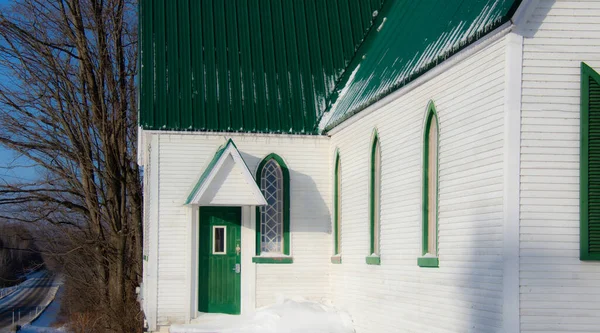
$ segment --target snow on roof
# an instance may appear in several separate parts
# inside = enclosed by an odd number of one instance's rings
[[[334,97],[327,114],[322,118],[328,123],[322,125],[329,130],[363,109],[412,81],[459,51],[508,21],[513,15],[521,1],[517,0],[446,0],[442,1],[424,0],[419,1],[409,0],[387,0],[374,26],[379,27],[370,31],[337,87],[337,98]]]

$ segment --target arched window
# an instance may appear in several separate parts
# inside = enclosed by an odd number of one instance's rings
[[[424,257],[419,258],[418,265],[426,267],[438,267],[439,262],[438,257],[438,232],[437,209],[438,204],[437,200],[438,188],[438,137],[439,133],[437,116],[434,104],[430,102],[425,122],[423,165],[424,169],[423,174],[423,249],[422,249]]]
[[[339,154],[337,154],[335,162],[334,185],[334,255],[341,255],[341,233],[342,229],[341,214],[342,192],[341,171],[341,162]]]
[[[257,255],[268,253],[273,254],[289,255],[290,251],[289,236],[289,172],[287,167],[283,160],[277,155],[271,154],[261,162],[257,171],[257,181],[263,195],[267,202],[266,206],[257,207]]]
[[[367,258],[367,264],[380,264],[379,256],[380,252],[380,214],[381,180],[381,153],[380,142],[377,133],[375,133],[371,148],[371,154],[370,158],[371,162],[370,173],[370,248],[369,256]]]

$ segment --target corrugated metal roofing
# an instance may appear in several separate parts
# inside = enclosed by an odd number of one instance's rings
[[[506,22],[512,17],[520,2],[515,0],[390,0],[385,3],[371,31],[357,53],[354,59],[342,78],[333,99],[337,100],[331,107],[326,129],[332,128],[398,88],[402,87],[460,50]]]
[[[337,83],[372,25],[374,14],[386,0],[140,0],[140,125],[145,129],[265,132],[286,133],[316,133],[318,121]]]

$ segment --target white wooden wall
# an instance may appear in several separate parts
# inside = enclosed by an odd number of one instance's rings
[[[521,172],[520,277],[521,292],[520,296],[521,332],[600,332],[600,262],[580,262],[579,257],[579,177],[580,67],[582,60],[600,72],[600,1],[557,1],[541,0],[530,18],[525,25],[523,83]]]
[[[279,296],[291,297],[300,296],[315,300],[321,300],[328,297],[329,282],[328,277],[330,238],[331,234],[329,205],[330,195],[328,166],[329,156],[329,141],[328,137],[305,136],[243,135],[191,134],[176,134],[164,133],[152,135],[161,137],[158,146],[159,162],[158,170],[152,171],[160,173],[158,219],[158,255],[157,316],[158,326],[184,322],[189,307],[186,296],[186,277],[190,259],[186,257],[188,244],[186,210],[183,204],[189,192],[218,147],[231,137],[237,146],[250,170],[254,175],[260,161],[270,153],[276,153],[284,159],[290,170],[291,186],[291,253],[294,258],[294,264],[256,264],[256,305],[261,306],[274,303]],[[243,244],[244,250],[248,247],[254,244]]]
[[[380,102],[383,106],[332,136],[331,153],[339,148],[342,165],[342,264],[331,264],[332,301],[353,316],[358,333],[429,332],[502,332],[503,280],[503,153],[505,49],[506,44],[503,38],[413,90],[391,101],[393,95]],[[434,100],[439,116],[439,268],[422,268],[417,266],[417,258],[421,255],[423,126],[429,100]],[[370,266],[364,262],[369,250],[369,162],[372,132],[376,127],[379,133],[382,156],[381,236],[381,266]]]

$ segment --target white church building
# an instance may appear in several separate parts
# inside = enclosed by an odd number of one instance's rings
[[[515,333],[600,332],[600,3],[595,0],[140,0],[139,152],[144,172],[144,263],[142,305],[150,331],[167,331],[170,325],[188,323],[203,312],[243,314],[275,302],[279,297],[298,297],[331,304],[351,315],[357,333],[436,332],[496,332]]]

